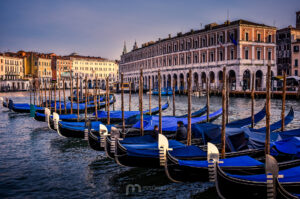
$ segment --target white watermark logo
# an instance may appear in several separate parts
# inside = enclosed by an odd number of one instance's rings
[[[128,184],[126,187],[126,195],[129,195],[131,193],[135,193],[137,188],[137,192],[141,192],[141,186],[138,184]]]

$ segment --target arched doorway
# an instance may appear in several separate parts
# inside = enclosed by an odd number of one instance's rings
[[[172,88],[171,81],[171,76],[172,75],[168,74],[167,79],[167,88],[168,90]]]
[[[166,89],[167,85],[166,87],[166,77],[167,76],[163,75],[163,89]]]
[[[184,90],[184,76],[181,72],[180,77],[180,87],[179,88],[180,92],[183,92]]]
[[[209,79],[211,84],[214,84],[215,82],[215,75],[213,71],[212,70],[209,74]]]
[[[193,90],[198,90],[200,85],[198,83],[198,73],[195,72],[194,75],[194,79],[193,77],[194,81],[194,85]]]
[[[262,90],[263,75],[262,71],[260,70],[259,69],[256,73],[256,77],[255,84],[256,82],[255,90]]]
[[[232,90],[236,90],[236,75],[234,70],[230,70],[229,73],[229,89]]]
[[[248,69],[244,71],[243,76],[243,90],[246,91],[248,89],[250,89],[251,79],[251,74],[249,70]]]
[[[206,85],[206,76],[205,72],[202,72],[201,75],[202,88],[205,88],[206,87],[205,83]]]
[[[175,82],[175,90],[178,90],[178,81],[177,74],[174,74],[173,77],[173,82]]]

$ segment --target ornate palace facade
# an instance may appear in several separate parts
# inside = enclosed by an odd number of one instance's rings
[[[137,88],[139,76],[139,69],[143,67],[144,87],[149,89],[149,78],[155,88],[157,84],[157,72],[160,68],[162,76],[162,85],[164,88],[169,87],[175,82],[178,89],[186,89],[187,85],[188,70],[192,68],[193,78],[193,88],[194,90],[199,86],[205,87],[207,80],[209,81],[211,87],[216,88],[221,87],[222,77],[222,69],[225,65],[229,78],[230,86],[232,90],[250,89],[250,84],[251,74],[255,72],[255,86],[256,90],[263,90],[265,87],[265,81],[268,61],[272,66],[272,75],[276,75],[276,28],[274,27],[242,20],[239,20],[231,22],[227,21],[223,24],[219,25],[215,23],[206,25],[204,29],[191,31],[183,34],[178,32],[176,36],[160,39],[155,42],[151,41],[138,48],[135,42],[133,50],[127,53],[125,46],[120,62],[120,73],[124,74],[125,81],[132,82]]]

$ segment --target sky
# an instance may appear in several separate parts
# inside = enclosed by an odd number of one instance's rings
[[[238,19],[243,19],[274,26],[281,28],[291,25],[295,26],[296,17],[295,12],[300,10],[300,5],[299,0],[218,0],[106,0],[0,0],[0,52],[10,51],[15,52],[19,50],[34,51],[46,53],[53,52],[59,55],[68,55],[75,52],[81,55],[99,56],[110,59],[119,59],[126,41],[127,50],[131,51],[135,40],[140,47],[142,43],[150,41],[156,41],[160,38],[167,38],[169,33],[173,36],[180,32],[186,32],[192,29],[196,30],[210,23],[223,23],[228,17],[231,22]]]

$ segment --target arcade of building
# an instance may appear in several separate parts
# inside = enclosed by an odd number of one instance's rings
[[[161,69],[162,81],[163,88],[171,87],[174,81],[177,89],[186,89],[189,69],[192,69],[192,87],[194,91],[200,87],[205,88],[207,80],[210,84],[211,88],[219,89],[222,85],[223,67],[226,67],[227,74],[229,77],[230,90],[241,90],[250,89],[251,73],[255,73],[255,90],[265,90],[265,81],[267,70],[267,63],[271,64],[272,76],[276,75],[276,28],[274,27],[242,20],[238,20],[231,22],[227,21],[223,24],[219,25],[214,23],[206,25],[204,29],[188,32],[184,34],[178,32],[176,37],[169,36],[168,38],[144,44],[139,49],[135,43],[132,51],[127,53],[125,46],[120,63],[120,72],[124,74],[124,81],[133,83],[133,88],[137,88],[140,74],[140,68],[143,68],[144,88],[149,89],[149,80],[153,88],[157,87],[158,69]]]

